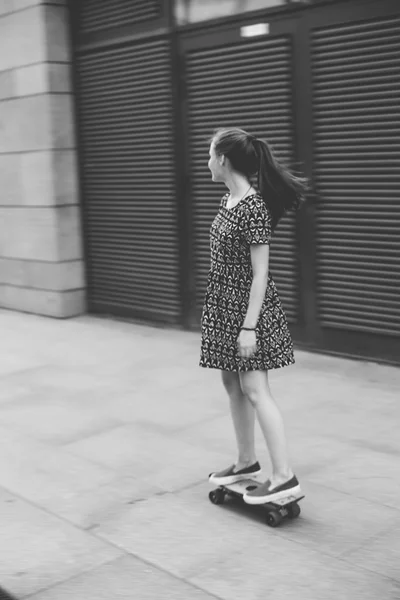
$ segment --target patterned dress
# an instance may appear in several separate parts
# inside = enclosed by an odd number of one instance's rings
[[[293,345],[286,318],[274,281],[269,272],[268,285],[256,329],[257,341],[257,352],[250,358],[241,358],[238,349],[237,340],[247,312],[252,281],[252,269],[250,251],[250,244],[269,244],[271,237],[271,216],[261,196],[257,194],[249,195],[230,210],[226,206],[229,194],[222,198],[219,210],[210,230],[211,266],[209,273],[201,322],[201,345],[200,366],[228,371],[268,370],[283,367],[294,363]]]

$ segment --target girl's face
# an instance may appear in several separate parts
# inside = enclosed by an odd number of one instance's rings
[[[211,172],[213,182],[224,182],[225,178],[224,157],[216,155],[214,143],[211,143],[209,154],[210,157],[208,163],[208,167]]]

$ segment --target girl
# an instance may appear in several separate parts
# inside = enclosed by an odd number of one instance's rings
[[[267,143],[238,128],[218,130],[211,141],[209,167],[214,182],[224,182],[229,191],[221,200],[219,211],[211,227],[211,263],[201,323],[202,334],[200,366],[221,369],[223,384],[229,396],[231,413],[237,441],[238,455],[236,464],[210,475],[210,481],[218,485],[233,483],[254,476],[262,471],[255,455],[254,433],[256,414],[268,448],[273,469],[271,477],[260,487],[245,494],[244,500],[252,505],[272,502],[290,495],[300,493],[299,483],[289,465],[282,417],[269,388],[268,370],[294,364],[293,345],[287,322],[275,284],[268,270],[271,234],[286,211],[299,205],[300,198],[305,189],[305,180],[297,178],[281,167],[275,159]],[[257,189],[251,184],[251,178],[257,174]]]

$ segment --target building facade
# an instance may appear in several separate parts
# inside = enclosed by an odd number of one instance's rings
[[[1,0],[0,5],[0,306],[14,309],[59,317],[78,314],[85,310],[85,286],[80,204],[78,191],[76,130],[71,63],[73,55],[70,42],[68,10],[65,2],[42,2],[25,0]]]
[[[400,107],[399,98],[400,20],[397,0],[316,0],[289,2],[282,0],[103,0],[57,1],[12,0],[0,4],[0,215],[0,306],[64,318],[88,311],[193,328],[198,327],[209,261],[209,228],[223,190],[211,182],[207,168],[208,138],[216,126],[238,125],[270,140],[282,160],[301,169],[311,181],[312,191],[300,212],[285,219],[277,230],[271,252],[271,268],[286,309],[293,335],[299,345],[312,349],[400,362],[400,270],[399,266],[400,186]]]

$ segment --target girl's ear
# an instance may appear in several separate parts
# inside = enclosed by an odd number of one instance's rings
[[[219,161],[221,165],[221,166],[225,164],[225,157],[224,155],[220,155],[219,160]]]

